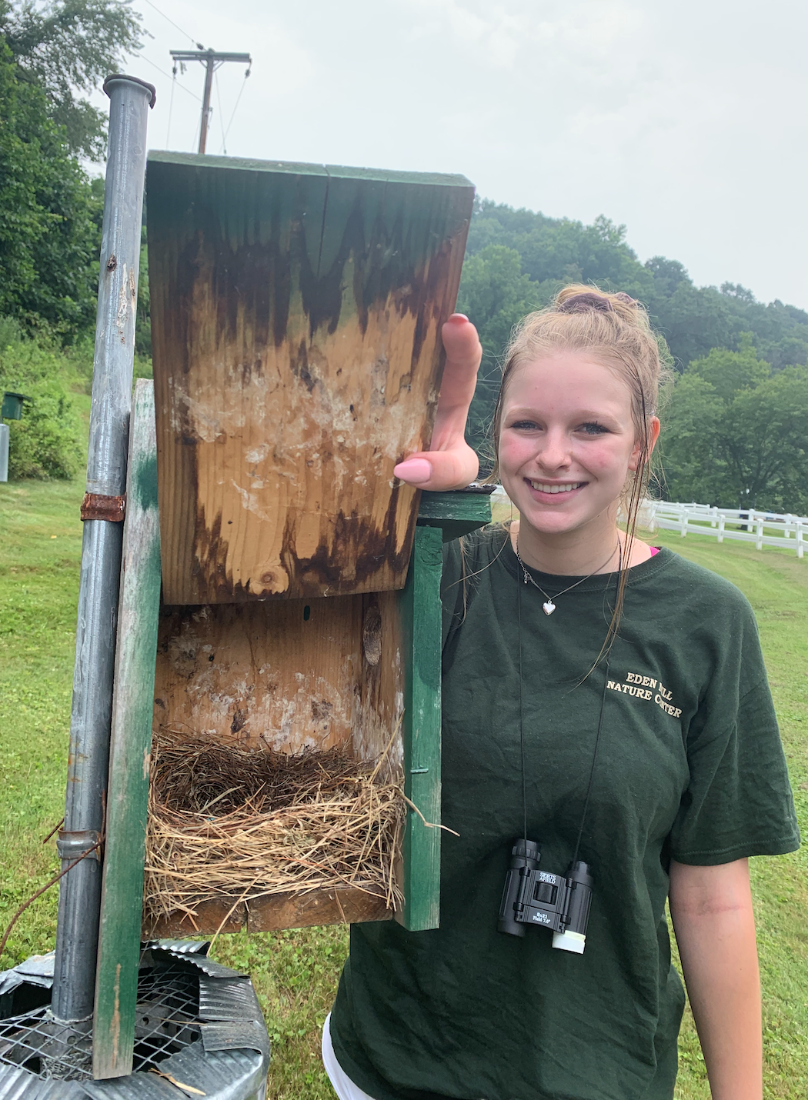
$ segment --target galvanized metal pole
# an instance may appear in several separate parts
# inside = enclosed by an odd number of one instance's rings
[[[136,78],[116,75],[108,78],[103,86],[111,101],[87,475],[87,491],[82,509],[83,538],[65,820],[57,845],[63,868],[98,844],[102,833],[108,768],[114,656],[121,559],[123,505],[131,398],[148,111],[155,101],[154,87]],[[58,916],[52,1010],[58,1021],[89,1019],[93,1009],[101,886],[101,866],[98,847],[61,879]]]

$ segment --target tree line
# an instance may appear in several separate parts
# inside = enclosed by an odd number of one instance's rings
[[[746,288],[729,282],[717,287],[696,287],[682,263],[657,256],[642,264],[626,241],[626,229],[601,216],[590,225],[478,199],[471,225],[457,308],[477,323],[485,353],[469,422],[468,437],[488,469],[491,461],[490,426],[499,383],[501,359],[513,327],[527,313],[547,306],[561,287],[572,282],[594,284],[605,290],[624,291],[644,304],[676,379],[664,407],[656,490],[665,498],[721,505],[808,513],[808,312],[778,300],[764,305]]]
[[[101,162],[106,146],[106,117],[85,98],[111,72],[119,71],[123,56],[140,47],[140,17],[127,4],[109,0],[60,0],[42,5],[26,0],[0,0],[0,390],[20,391],[31,397],[20,422],[11,422],[10,476],[70,477],[79,471],[84,450],[75,394],[89,388],[98,280],[104,181],[87,173],[81,162]]]
[[[500,359],[513,325],[529,312],[547,305],[560,287],[574,280],[628,293],[645,304],[677,376],[664,419],[659,490],[670,499],[696,499],[706,503],[808,512],[808,312],[778,301],[763,305],[743,286],[696,287],[682,263],[658,256],[642,264],[626,241],[626,229],[601,216],[591,225],[478,199],[471,224],[458,306],[478,324],[485,354],[469,424],[469,438],[486,464],[490,451],[487,436],[498,385]],[[85,98],[141,44],[140,16],[120,0],[54,0],[42,6],[27,0],[0,0],[0,388],[31,393],[22,422],[13,425],[12,472],[17,476],[71,476],[80,466],[79,429],[69,390],[89,385],[103,202],[103,180],[90,176],[81,163],[101,161],[105,144],[105,116]],[[148,274],[145,252],[142,259],[136,350],[146,360],[150,354]]]

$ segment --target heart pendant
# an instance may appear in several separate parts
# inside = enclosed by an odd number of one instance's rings
[[[542,604],[545,615],[549,616],[556,610],[556,605],[552,601],[548,601]]]

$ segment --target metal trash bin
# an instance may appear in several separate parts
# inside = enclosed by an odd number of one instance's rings
[[[159,1100],[176,1100],[178,1089],[192,1099],[201,1094],[208,1100],[265,1100],[270,1048],[266,1029],[251,979],[206,958],[207,942],[153,941],[143,945],[139,974],[134,1069],[130,1075],[101,1081],[92,1080],[92,1022],[64,1023],[54,1020],[50,1010],[55,955],[35,956],[0,975],[0,1100]]]
[[[0,408],[0,419],[7,420],[20,420],[22,416],[22,412],[23,404],[30,399],[24,395],[15,392],[5,391],[3,395],[2,404]]]

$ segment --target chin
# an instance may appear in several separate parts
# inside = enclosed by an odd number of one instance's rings
[[[604,519],[604,514],[609,512],[612,501],[604,501],[601,507],[576,508],[567,510],[564,506],[542,506],[533,501],[525,501],[522,508],[518,501],[514,501],[522,520],[530,527],[539,533],[546,535],[559,535],[584,530],[592,523],[600,525]]]
[[[537,532],[544,535],[559,535],[577,530],[586,525],[586,520],[579,517],[541,514],[537,515],[520,511],[520,517],[525,524]]]

